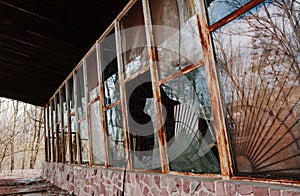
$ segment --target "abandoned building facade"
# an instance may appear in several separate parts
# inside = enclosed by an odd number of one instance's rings
[[[45,107],[45,134],[46,162],[44,166],[43,176],[58,186],[79,195],[105,194],[112,195],[122,194],[129,195],[194,195],[211,194],[228,195],[242,194],[275,195],[293,192],[287,185],[299,185],[300,175],[300,61],[299,2],[292,0],[243,0],[230,1],[208,0],[132,0],[128,4],[96,42],[57,90]]]

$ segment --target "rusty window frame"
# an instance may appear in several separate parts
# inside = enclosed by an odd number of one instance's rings
[[[99,101],[100,109],[99,107],[100,115],[101,117],[101,97],[104,97],[101,93],[100,84],[101,78],[99,77],[100,73],[99,65],[98,52],[98,43],[96,42],[91,48],[85,56],[84,59],[83,63],[84,67],[84,80],[85,86],[86,106],[86,114],[88,133],[89,155],[89,164],[90,166],[95,165],[93,158],[93,147],[92,132],[91,115],[90,106]],[[98,76],[97,81],[98,79],[98,84],[95,88],[99,88],[99,95],[90,101],[90,97],[89,92],[90,91],[88,82],[89,82],[88,78],[87,63],[86,64],[87,59],[93,51],[96,55],[96,60],[97,74]],[[106,156],[106,151],[105,147],[104,148],[105,158]],[[96,165],[101,167],[103,165]],[[104,141],[104,146],[106,147],[105,143]],[[105,159],[104,161],[106,162],[106,158]],[[100,118],[99,121],[101,120]],[[104,165],[106,164],[105,162]]]
[[[53,98],[50,102],[50,107],[51,107],[49,112],[50,112],[51,119],[50,123],[51,123],[50,131],[51,137],[51,162],[55,162],[56,160],[56,156],[55,147],[54,142],[55,144],[54,136],[55,130],[54,125],[55,123],[53,117],[53,110],[54,101]]]
[[[77,80],[77,76],[76,74],[78,69],[82,66],[82,62],[81,61],[78,65],[78,68],[74,70],[73,77],[73,84],[74,94],[75,108],[75,112],[76,130],[76,137],[77,155],[77,165],[81,165],[82,161],[81,152],[81,145],[79,129],[79,121],[78,106],[78,92],[77,85],[78,81]]]
[[[60,123],[59,121],[60,127],[60,131],[62,131],[58,134],[61,134],[61,139],[60,137],[61,143],[60,142],[61,147],[60,145],[61,155],[61,162],[64,163],[65,163],[65,133],[64,128],[65,130],[64,123],[64,114],[62,102],[62,88],[64,88],[64,86],[59,89],[58,97],[59,95],[59,103],[60,111],[59,109],[60,115]]]
[[[218,88],[220,89],[220,85],[219,80],[218,74],[216,72],[216,67],[217,67],[214,54],[214,49],[212,45],[212,41],[211,34],[216,30],[222,27],[253,8],[266,1],[264,0],[253,0],[247,3],[238,9],[211,25],[208,25],[207,21],[206,6],[198,0],[195,0],[197,9],[198,9],[199,15],[201,17],[199,21],[202,26],[206,26],[208,28],[202,28],[202,32],[203,32],[202,36],[205,36],[203,41],[205,41],[203,45],[209,52],[206,60],[214,70],[210,69],[210,71],[215,79],[215,86],[219,86]],[[232,161],[234,160],[232,153],[229,147],[230,141],[229,141],[227,128],[225,122],[225,116],[224,110],[225,106],[223,105],[220,90],[219,89],[218,101],[220,103],[218,108],[220,109],[222,118],[217,118],[222,120],[218,124],[222,126],[223,132],[224,133],[222,141],[226,141],[226,146],[225,146],[223,155],[225,159],[224,172],[226,172],[224,175],[222,171],[223,179],[244,180],[256,181],[267,182],[272,182],[284,184],[289,184],[291,183],[296,184],[300,184],[299,180],[282,179],[274,178],[253,177],[247,176],[235,175]]]
[[[88,54],[89,56],[89,53],[88,53],[83,60],[83,66],[82,64],[83,70],[83,83],[85,90],[84,88],[85,98],[85,111],[86,111],[84,119],[86,120],[80,119],[80,122],[86,121],[87,130],[88,138],[88,155],[87,159],[89,160],[88,164],[91,166],[93,163],[93,159],[92,152],[93,152],[92,148],[91,131],[90,111],[89,102],[89,92],[88,85],[87,72],[87,68],[86,59]],[[89,50],[91,51],[94,47],[94,46]],[[81,145],[82,147],[82,144]],[[80,150],[81,152],[81,149]]]
[[[50,155],[49,156],[50,151],[50,147],[49,149],[50,142],[49,121],[49,116],[48,112],[49,108],[48,103],[44,108],[44,132],[45,148],[45,161],[47,162],[51,162],[49,161]]]
[[[119,55],[121,50],[120,45],[120,33],[119,21],[128,11],[134,4],[138,0],[131,0],[110,26],[101,36],[96,44],[99,80],[101,113],[101,121],[103,126],[103,130],[106,130],[106,124],[104,112],[109,109],[117,105],[121,104],[122,108],[124,140],[126,136],[125,148],[127,160],[129,156],[129,145],[127,126],[126,120],[128,116],[126,106],[124,84],[134,78],[150,69],[151,76],[158,85],[154,86],[155,96],[157,100],[160,96],[157,87],[162,84],[172,80],[188,72],[196,69],[200,67],[205,66],[207,81],[209,85],[209,90],[211,97],[211,103],[215,129],[218,135],[217,142],[219,152],[221,168],[221,175],[209,174],[189,174],[173,171],[169,171],[168,167],[162,167],[162,173],[185,175],[217,177],[221,177],[224,179],[242,179],[286,183],[295,183],[295,180],[278,179],[268,179],[239,176],[234,176],[231,153],[229,147],[229,143],[224,114],[224,107],[222,101],[220,86],[212,44],[211,33],[217,29],[225,25],[239,16],[263,2],[265,0],[252,0],[228,15],[211,25],[208,25],[205,3],[201,0],[193,0],[198,18],[198,26],[201,38],[204,60],[188,67],[187,67],[181,71],[171,75],[161,80],[158,79],[157,68],[155,62],[155,50],[153,47],[148,51],[151,57],[150,65],[137,72],[125,80],[122,71],[123,63]],[[103,95],[103,90],[101,70],[99,43],[107,34],[112,28],[115,28],[118,59],[119,76],[121,96],[120,100],[107,106],[104,106],[104,101],[101,95]],[[149,4],[148,0],[142,0],[146,27],[147,43],[153,45],[153,37],[151,29],[147,24],[151,24],[151,16],[149,10]],[[159,141],[161,161],[161,165],[164,166],[168,165],[166,150],[165,145],[166,139],[163,130],[159,130]],[[105,149],[106,157],[105,167],[107,168],[109,164],[108,159],[108,154],[106,132],[103,137],[106,147]],[[159,100],[155,107],[156,114],[161,115],[161,108]],[[132,170],[132,165],[130,162],[126,168]],[[76,82],[76,77],[74,77],[74,87]],[[77,112],[75,112],[76,119],[78,115]],[[75,96],[75,104],[76,102],[77,96]],[[161,122],[157,121],[159,126]],[[123,168],[115,168],[119,170]],[[76,95],[76,88],[74,88],[75,92]],[[78,125],[78,120],[75,121]],[[51,129],[53,130],[53,125]]]
[[[69,163],[73,163],[74,162],[73,157],[72,140],[72,131],[71,120],[70,107],[70,103],[69,99],[70,101],[69,88],[69,84],[68,80],[66,80],[65,85],[66,98],[67,114],[67,119],[68,135],[69,145],[66,147],[69,148]]]

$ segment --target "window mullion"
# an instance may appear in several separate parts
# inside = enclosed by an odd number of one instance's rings
[[[221,93],[217,70],[215,61],[214,56],[212,43],[210,33],[207,27],[208,27],[207,19],[204,2],[199,0],[194,0],[195,5],[198,17],[198,26],[201,39],[204,59],[205,65],[205,69],[210,97],[211,106],[215,129],[218,148],[218,152],[220,157],[221,172],[223,177],[226,179],[230,178],[233,174],[233,171],[228,137],[225,120],[224,109],[222,103]]]
[[[160,154],[162,173],[168,173],[169,171],[169,167],[167,151],[167,147],[166,136],[163,125],[162,117],[163,115],[161,101],[161,97],[159,85],[159,79],[157,66],[155,52],[155,48],[152,25],[151,15],[150,11],[149,2],[148,0],[144,0],[142,1],[143,7],[143,11],[145,23],[145,29],[147,45],[148,53],[150,58],[149,60],[151,77],[152,79],[152,83],[153,95],[155,107],[156,121],[156,125],[157,129]]]

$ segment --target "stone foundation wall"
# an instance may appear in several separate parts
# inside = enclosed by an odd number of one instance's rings
[[[154,196],[159,195],[163,196],[172,195],[199,195],[203,196],[226,195],[257,195],[261,196],[265,195],[278,196],[300,196],[300,187],[276,185],[274,184],[260,183],[241,181],[228,181],[213,179],[194,177],[177,176],[173,175],[167,175],[152,173],[132,172],[128,171],[126,174],[125,185],[125,195],[132,196],[139,196],[143,195],[148,196]],[[123,188],[123,178],[124,172],[116,170],[99,168],[96,167],[80,166],[56,163],[44,163],[43,178],[53,183],[60,188],[81,196],[102,195],[121,195]]]

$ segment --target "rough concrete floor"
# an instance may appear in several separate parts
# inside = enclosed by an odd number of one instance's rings
[[[23,195],[30,196],[51,195],[72,195],[67,192],[56,187],[52,184],[40,178],[19,178],[17,179],[0,179],[0,195],[12,195],[16,196]]]

